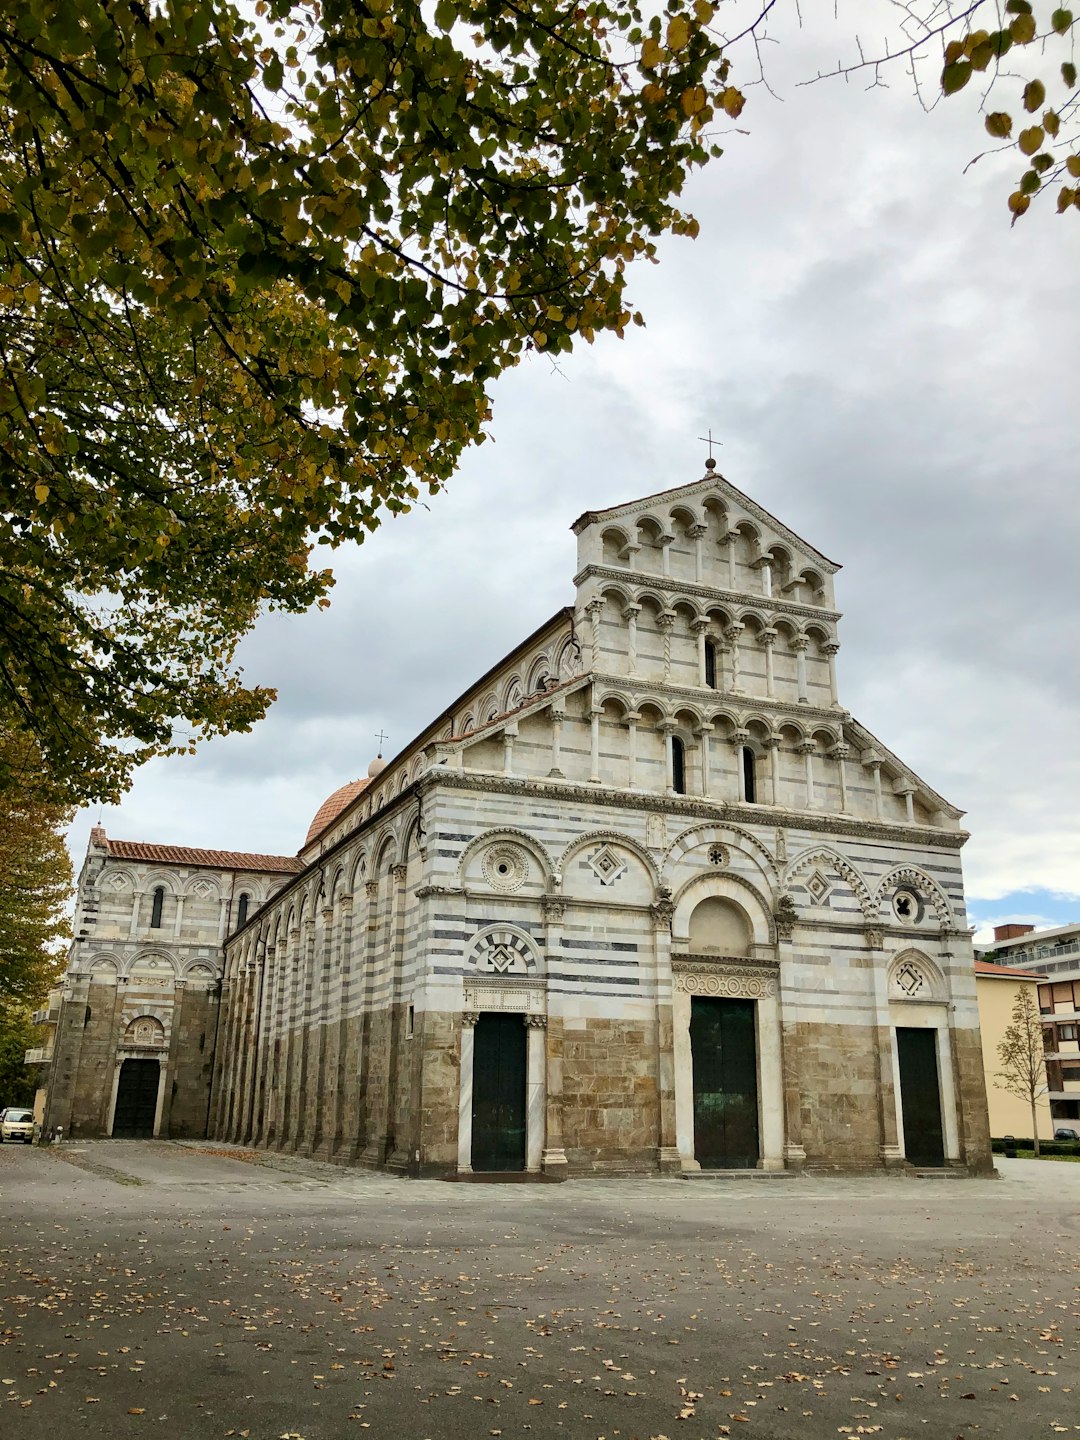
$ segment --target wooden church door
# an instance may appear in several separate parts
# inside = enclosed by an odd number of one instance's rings
[[[898,1027],[895,1032],[899,1067],[905,1155],[910,1163],[917,1166],[941,1166],[944,1162],[944,1152],[937,1054],[937,1032],[931,1029]]]
[[[471,1165],[474,1171],[507,1172],[524,1170],[526,1157],[526,1069],[527,1037],[523,1017],[515,1014],[481,1013],[475,1026],[473,1076]]]
[[[690,1035],[693,1073],[695,1157],[703,1169],[754,1168],[760,1157],[754,1000],[691,998]]]
[[[145,1138],[153,1136],[156,1114],[161,1067],[157,1059],[127,1059],[121,1064],[111,1136],[121,1138]]]

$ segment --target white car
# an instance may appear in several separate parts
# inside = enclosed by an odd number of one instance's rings
[[[30,1109],[10,1108],[4,1111],[2,1121],[0,1121],[0,1143],[20,1140],[27,1144],[33,1143],[35,1125],[33,1113]]]

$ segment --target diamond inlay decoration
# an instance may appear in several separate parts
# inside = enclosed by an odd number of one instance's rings
[[[605,844],[589,856],[586,862],[603,885],[613,885],[627,871],[627,862],[611,845]]]
[[[832,891],[832,886],[829,881],[820,870],[815,870],[806,882],[806,888],[815,904],[822,905]]]
[[[500,928],[483,934],[474,941],[472,955],[478,973],[502,975],[516,974],[521,975],[528,974],[531,967],[531,956],[528,941],[510,930]]]
[[[893,980],[899,990],[908,998],[912,998],[928,988],[926,978],[921,968],[912,962],[906,961],[898,967]]]

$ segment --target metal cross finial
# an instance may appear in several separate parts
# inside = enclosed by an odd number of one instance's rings
[[[700,440],[708,444],[709,450],[709,457],[706,463],[706,468],[710,470],[714,469],[716,463],[713,457],[713,449],[714,445],[719,446],[723,443],[713,439],[710,426],[707,437],[696,437]]]
[[[379,742],[379,754],[381,755],[383,746],[385,742],[389,737],[385,733],[381,731],[377,733],[376,737]]]

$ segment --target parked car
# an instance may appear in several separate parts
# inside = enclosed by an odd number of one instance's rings
[[[1055,1129],[1054,1136],[1055,1140],[1075,1141],[1080,1140],[1080,1132],[1076,1128],[1062,1127]]]
[[[0,1126],[0,1143],[20,1140],[27,1144],[31,1144],[34,1137],[35,1122],[32,1110],[20,1108],[9,1108],[4,1111]]]

